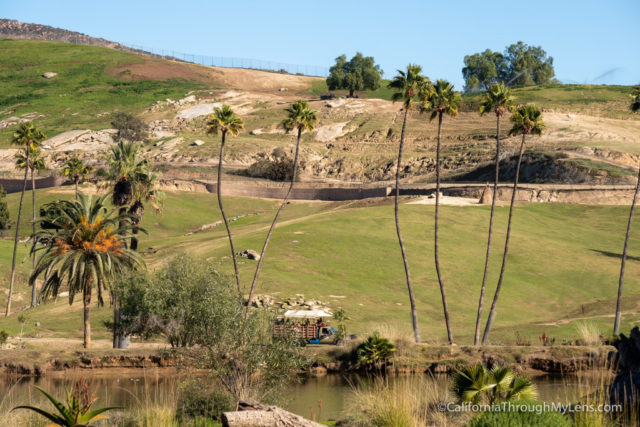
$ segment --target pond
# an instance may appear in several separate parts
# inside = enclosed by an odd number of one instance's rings
[[[40,386],[58,398],[65,397],[65,387],[72,388],[75,381],[83,376],[98,399],[97,406],[116,406],[131,407],[155,404],[162,406],[174,406],[177,399],[179,385],[193,378],[184,373],[176,373],[175,369],[168,369],[130,370],[113,370],[70,372],[62,376],[58,374],[37,378],[0,377],[0,390],[3,396],[0,405],[2,412],[18,405],[25,404],[47,405],[33,385]],[[340,419],[343,415],[349,396],[355,384],[371,382],[371,378],[366,376],[334,374],[320,377],[306,377],[298,384],[291,385],[284,395],[280,406],[301,416],[325,420]],[[585,382],[574,376],[558,376],[546,375],[532,378],[538,387],[540,399],[547,402],[567,402],[577,396],[584,395],[588,390]],[[438,374],[435,378],[438,387],[447,388],[449,384],[449,376]],[[403,381],[409,377],[403,376],[388,376],[389,381]],[[197,380],[205,382],[210,381],[205,377]]]

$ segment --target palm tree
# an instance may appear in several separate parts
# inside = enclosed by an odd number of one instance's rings
[[[398,70],[398,74],[394,78],[388,85],[388,87],[396,90],[391,97],[394,102],[399,101],[403,102],[404,115],[398,152],[395,181],[394,211],[396,230],[405,272],[407,286],[408,290],[414,336],[416,343],[421,341],[416,307],[413,288],[409,266],[400,226],[399,219],[399,186],[406,127],[409,110],[412,108],[414,100],[419,94],[430,90],[431,84],[429,80],[421,74],[422,70],[419,65],[409,64],[406,71]]]
[[[452,379],[452,391],[460,402],[468,402],[476,404],[482,402],[492,405],[502,402],[517,400],[534,400],[538,397],[537,387],[529,378],[516,375],[510,367],[498,367],[488,370],[479,362],[478,364],[466,367],[456,372]]]
[[[123,229],[126,223],[125,216],[127,212],[127,206],[132,203],[134,185],[137,178],[148,174],[148,165],[147,161],[141,158],[139,144],[124,140],[120,140],[117,145],[111,146],[110,150],[107,154],[107,161],[109,168],[109,182],[113,184],[112,197],[112,204],[119,209],[119,216],[123,218],[119,228]],[[119,313],[117,300],[114,293],[112,296],[112,302],[114,310],[113,347],[120,348],[120,337],[118,332],[119,318]],[[126,247],[126,242],[123,237],[123,242]]]
[[[31,175],[32,211],[32,230],[33,244],[36,244],[35,236],[36,232],[36,211],[35,188],[35,172],[39,172],[46,169],[45,161],[41,155],[41,149],[38,147],[33,149],[28,157],[19,152],[16,156],[16,167],[20,169],[27,168],[31,171]],[[36,286],[32,286],[32,290],[30,307],[32,308],[36,306]],[[33,255],[32,266],[35,267],[36,261],[36,254],[34,251]]]
[[[514,204],[516,196],[521,163],[524,149],[526,135],[541,135],[545,127],[540,109],[533,105],[519,106],[511,117],[513,126],[509,132],[510,136],[521,134],[522,138],[520,146],[511,199],[508,220],[504,251],[500,273],[497,285],[482,339],[482,344],[486,344],[495,316],[495,309],[502,286],[508,252]]]
[[[115,210],[108,211],[105,206],[107,195],[94,199],[80,195],[77,201],[63,201],[62,215],[54,220],[60,231],[50,231],[46,230],[39,232],[39,237],[51,243],[39,249],[44,251],[30,277],[29,281],[34,286],[36,278],[44,273],[44,280],[41,291],[41,298],[56,297],[64,282],[68,287],[70,305],[76,294],[82,293],[84,312],[84,348],[89,348],[91,343],[90,309],[93,287],[97,290],[98,304],[103,305],[103,291],[110,289],[116,276],[126,270],[143,265],[140,257],[125,246],[124,241],[131,229],[130,216],[115,215]]]
[[[67,166],[62,170],[62,175],[73,181],[75,189],[75,200],[79,199],[78,198],[78,186],[80,182],[86,180],[93,170],[93,166],[85,165],[78,157],[74,157],[67,162]]]
[[[450,324],[448,306],[439,263],[439,248],[438,241],[439,223],[438,225],[439,213],[440,174],[441,127],[442,127],[443,116],[446,114],[452,117],[456,116],[458,112],[458,106],[461,101],[460,95],[455,91],[452,84],[444,80],[438,80],[434,85],[433,90],[429,95],[422,98],[421,112],[431,112],[430,121],[438,116],[438,127],[436,157],[436,190],[435,213],[434,236],[434,250],[435,266],[441,294],[448,339],[450,345],[454,345]]]
[[[162,209],[162,193],[158,188],[158,176],[150,172],[146,172],[137,175],[132,187],[132,203],[128,212],[131,217],[132,226],[131,251],[137,251],[138,247],[138,240],[139,228],[145,209],[144,203],[149,202],[156,213],[161,213]]]
[[[627,255],[628,243],[630,236],[632,221],[638,194],[640,190],[640,171],[639,169],[638,177],[630,211],[628,221],[627,228],[623,250],[621,264],[617,297],[614,327],[614,334],[618,336],[621,318],[621,301],[626,260]],[[631,94],[632,100],[630,107],[632,112],[636,112],[640,111],[640,86],[636,86],[632,90]]]
[[[26,122],[21,124],[19,128],[13,133],[12,144],[19,146],[24,150],[25,156],[25,164],[28,164],[30,155],[35,149],[39,147],[41,143],[45,138],[45,134],[34,126],[32,122]],[[11,307],[13,287],[15,279],[15,271],[19,232],[23,203],[24,195],[26,190],[29,168],[25,167],[23,186],[20,199],[15,233],[13,253],[7,305],[5,316],[9,316]]]
[[[277,211],[269,230],[264,243],[251,285],[246,307],[245,312],[245,319],[247,318],[250,304],[257,281],[268,245],[281,211],[287,203],[293,189],[296,180],[299,157],[299,153],[302,131],[312,131],[317,123],[318,119],[316,114],[316,110],[310,109],[308,103],[303,100],[298,100],[285,110],[287,117],[280,123],[287,133],[297,130],[297,139],[290,185],[288,190],[280,206]]]
[[[239,273],[237,261],[237,257],[228,221],[223,205],[221,195],[221,187],[222,167],[224,150],[226,135],[236,136],[243,127],[243,122],[241,118],[234,113],[229,105],[224,104],[221,108],[216,108],[207,121],[207,133],[214,134],[221,133],[221,140],[217,176],[217,195],[218,203],[225,226],[227,231],[232,257],[237,287],[239,294],[241,291]]]
[[[497,196],[499,177],[500,147],[500,120],[504,113],[513,109],[513,98],[509,89],[503,83],[492,85],[485,93],[479,109],[480,115],[492,111],[495,113],[497,122],[496,139],[495,170],[495,178],[493,186],[493,193],[491,206],[487,245],[484,269],[482,283],[480,293],[474,339],[474,345],[479,345],[481,323],[482,309],[489,264],[495,206],[495,201]]]

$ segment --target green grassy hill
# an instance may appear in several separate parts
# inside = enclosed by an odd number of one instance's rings
[[[599,325],[604,334],[611,332],[621,250],[628,208],[624,207],[547,204],[522,204],[516,209],[512,237],[512,247],[493,337],[493,343],[513,343],[515,331],[534,342],[543,331],[559,340],[574,338],[577,321],[590,321]],[[257,292],[285,298],[301,293],[307,297],[330,302],[332,307],[343,307],[350,314],[352,331],[361,334],[390,325],[407,333],[410,329],[407,295],[402,265],[393,225],[393,208],[390,200],[371,200],[359,202],[294,202],[285,209],[266,258]],[[220,218],[214,202],[216,195],[196,193],[168,193],[163,216],[146,215],[143,224],[150,234],[142,238],[141,249],[150,268],[156,268],[183,250],[228,273],[232,269],[224,227],[198,231],[203,225],[212,223]],[[457,207],[442,207],[441,259],[454,330],[460,344],[471,342],[482,269],[489,208],[481,206]],[[439,294],[433,266],[433,206],[404,204],[401,209],[401,216],[415,287],[423,338],[432,343],[442,343],[446,340]],[[226,202],[229,216],[249,214],[231,225],[238,250],[251,249],[259,250],[278,201],[229,197]],[[42,325],[38,332],[43,336],[81,336],[81,305],[78,301],[69,311],[64,298],[53,304],[46,304],[36,309],[30,317]],[[635,250],[640,244],[640,237],[631,240],[625,287],[623,331],[640,321],[640,262]],[[496,221],[497,227],[487,294],[491,299],[498,273],[508,207],[498,207]],[[30,267],[26,244],[22,244],[19,256],[20,270],[16,308],[27,304],[29,291],[24,279]],[[0,239],[0,268],[3,284],[8,279],[12,240]],[[94,326],[97,338],[109,336],[102,322],[110,317],[107,307],[95,311]],[[241,260],[241,278],[245,287],[249,285],[255,266],[255,261]],[[16,334],[20,329],[15,313],[10,319],[0,319],[0,328]],[[60,190],[38,191],[38,203],[61,197]],[[9,199],[13,209],[18,196],[14,194]],[[3,291],[0,303],[3,308],[6,295]]]

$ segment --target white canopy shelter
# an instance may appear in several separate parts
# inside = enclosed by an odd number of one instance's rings
[[[310,318],[323,318],[332,317],[332,314],[320,309],[314,310],[289,310],[285,312],[284,317],[287,318],[303,319]]]

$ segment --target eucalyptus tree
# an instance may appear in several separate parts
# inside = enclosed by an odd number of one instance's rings
[[[85,165],[78,157],[74,157],[66,162],[66,167],[62,169],[62,175],[69,179],[73,181],[74,185],[75,193],[75,200],[79,199],[78,198],[78,186],[81,181],[86,181],[88,177],[93,171],[93,167],[89,165]]]
[[[402,160],[408,115],[410,109],[412,108],[417,97],[421,94],[429,93],[432,89],[432,85],[428,78],[422,75],[422,69],[419,65],[409,64],[406,71],[397,70],[398,74],[394,78],[387,86],[395,91],[392,96],[393,102],[402,102],[404,111],[402,127],[398,151],[395,179],[394,214],[397,236],[403,261],[404,268],[409,297],[414,337],[417,344],[421,341],[417,312],[415,301],[413,285],[399,220],[399,189]]]
[[[436,185],[435,208],[434,239],[434,258],[436,271],[441,295],[446,326],[449,344],[453,345],[454,341],[450,325],[449,313],[445,290],[440,267],[439,258],[439,241],[438,237],[439,231],[440,172],[441,166],[440,154],[441,150],[441,131],[444,114],[454,117],[458,114],[458,107],[461,101],[461,97],[454,89],[453,85],[447,81],[443,80],[439,80],[434,84],[432,92],[421,98],[422,103],[421,108],[421,112],[431,112],[430,121],[438,117],[438,127],[436,153]]]
[[[495,310],[503,282],[504,275],[509,248],[513,211],[517,190],[521,163],[524,151],[525,141],[527,135],[541,135],[546,126],[542,120],[542,113],[540,109],[533,105],[525,105],[517,108],[511,117],[513,125],[509,132],[510,136],[520,135],[522,136],[517,163],[510,205],[505,242],[500,274],[482,339],[483,344],[487,342],[489,335],[495,316]]]
[[[13,133],[12,144],[17,146],[24,152],[25,160],[25,164],[28,164],[30,160],[30,154],[40,146],[41,142],[45,140],[45,135],[42,131],[35,127],[32,122],[25,122],[20,125],[18,129]],[[25,166],[25,171],[23,183],[16,222],[13,253],[7,304],[5,316],[9,316],[11,310],[11,306],[15,273],[17,252],[23,202],[27,184],[29,168]]]
[[[480,341],[481,318],[490,258],[494,215],[499,179],[500,145],[500,120],[505,113],[513,110],[513,98],[509,89],[502,83],[493,85],[484,93],[479,110],[481,116],[488,112],[494,112],[496,116],[496,143],[495,166],[495,174],[492,197],[490,214],[487,245],[484,269],[480,293],[474,337],[474,345],[478,345]]]
[[[40,172],[46,169],[45,161],[41,153],[41,149],[38,147],[33,149],[28,157],[21,153],[17,153],[16,158],[16,168],[21,169],[27,168],[30,170],[31,180],[32,206],[32,233],[33,243],[36,244],[35,236],[36,234],[36,209],[35,186],[35,172]],[[32,308],[36,306],[36,285],[32,287],[30,307]],[[33,267],[35,267],[36,261],[36,254],[34,251],[33,256]]]
[[[632,221],[639,191],[640,191],[640,171],[639,169],[638,177],[630,211],[627,226],[626,234],[623,248],[620,271],[616,306],[613,335],[618,335],[620,326],[621,316],[621,303],[623,284],[627,254],[628,244],[630,236]],[[640,86],[637,86],[632,89],[631,95],[632,99],[630,106],[631,111],[636,112],[640,111]]]
[[[221,179],[222,175],[222,166],[224,154],[226,135],[237,136],[239,132],[243,127],[243,120],[237,115],[233,111],[229,105],[224,104],[221,108],[215,108],[214,113],[210,115],[207,124],[207,133],[212,134],[221,134],[221,142],[218,162],[217,179],[217,197],[218,203],[228,236],[234,269],[236,283],[239,294],[241,289],[237,257],[227,217],[224,208],[221,195],[222,191]]]
[[[126,271],[143,265],[141,258],[134,252],[127,248],[124,242],[131,228],[129,215],[119,216],[115,210],[108,210],[105,205],[107,196],[95,199],[81,195],[77,201],[63,201],[64,206],[61,210],[62,215],[53,220],[59,230],[55,231],[43,230],[37,236],[50,243],[36,250],[42,250],[43,254],[40,258],[30,277],[29,282],[33,287],[39,275],[45,275],[40,296],[45,300],[51,296],[56,297],[61,287],[66,284],[69,294],[69,304],[73,303],[76,294],[82,294],[84,325],[84,348],[90,348],[91,342],[90,307],[93,289],[97,290],[98,304],[103,305],[103,291],[111,289],[116,277]]]
[[[287,203],[294,187],[297,176],[297,171],[299,159],[299,154],[302,134],[305,130],[310,131],[314,130],[318,120],[316,110],[311,109],[306,101],[302,100],[298,100],[285,110],[287,117],[280,123],[287,133],[297,131],[297,136],[291,181],[287,192],[281,204],[276,213],[265,240],[258,262],[251,285],[247,302],[245,313],[245,319],[247,318],[250,305],[265,255],[266,250],[280,214],[282,210]]]

